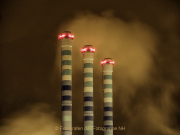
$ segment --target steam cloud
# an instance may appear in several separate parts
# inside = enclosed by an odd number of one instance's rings
[[[50,112],[50,108],[47,104],[41,103],[40,103],[33,106],[29,106],[20,112],[15,113],[11,118],[7,119],[4,120],[4,126],[0,127],[0,131],[1,135],[42,135],[50,135],[50,134],[54,135],[58,135],[60,134],[60,130],[55,130],[55,127],[58,126],[60,127],[60,123],[55,117],[55,113],[51,111]]]
[[[114,120],[118,119],[118,122],[114,121],[114,125],[126,125],[127,129],[125,133],[133,135],[140,134],[146,135],[153,134],[153,135],[168,134],[178,135],[180,132],[172,127],[176,122],[170,117],[173,113],[176,107],[173,103],[172,96],[176,89],[173,83],[169,82],[166,82],[159,76],[157,67],[154,61],[154,57],[158,57],[157,46],[160,41],[159,37],[151,27],[139,21],[135,21],[127,23],[120,19],[113,16],[113,11],[105,11],[100,15],[96,15],[89,12],[77,14],[74,19],[63,24],[60,28],[60,32],[67,30],[72,31],[75,36],[73,43],[73,69],[74,75],[81,74],[82,66],[78,67],[82,64],[82,56],[79,49],[88,44],[93,45],[96,49],[94,61],[94,70],[95,74],[94,83],[94,93],[101,95],[101,87],[97,84],[100,83],[97,73],[100,77],[102,70],[99,63],[103,58],[110,57],[115,60],[114,71],[114,109]],[[74,91],[78,92],[77,86],[75,86]],[[95,101],[101,103],[102,95],[99,100]],[[100,109],[96,106],[95,106],[95,111]]]

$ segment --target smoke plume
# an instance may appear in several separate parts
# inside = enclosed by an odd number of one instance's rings
[[[56,135],[60,135],[60,130],[58,129],[54,130],[56,126],[60,127],[60,122],[55,117],[55,112],[52,112],[48,104],[40,103],[38,104],[31,106],[29,106],[20,111],[15,113],[10,117],[8,119],[4,119],[3,121],[3,125],[4,126],[0,127],[0,131],[1,135],[41,135],[51,135],[49,134]]]
[[[102,101],[103,100],[102,93],[101,81],[102,70],[99,62],[104,58],[111,58],[115,60],[113,81],[114,101],[114,126],[118,126],[122,125],[126,126],[126,131],[123,133],[134,135],[142,133],[142,135],[156,134],[159,135],[169,134],[178,135],[180,132],[171,125],[176,125],[176,121],[171,117],[176,109],[176,105],[173,103],[172,96],[176,90],[175,86],[172,82],[164,81],[160,73],[158,73],[158,67],[155,62],[156,57],[162,57],[157,53],[159,53],[157,48],[160,43],[160,38],[154,29],[146,24],[135,20],[128,23],[114,16],[112,11],[106,11],[98,15],[89,12],[79,13],[71,20],[69,22],[65,22],[60,28],[59,32],[66,30],[70,30],[75,36],[73,43],[73,66],[74,80],[76,79],[73,90],[75,94],[82,96],[78,88],[83,88],[80,86],[82,83],[82,54],[80,54],[80,49],[85,45],[89,44],[96,48],[94,63],[94,92],[98,99],[95,99],[95,126],[103,124],[98,116],[102,116],[103,114],[102,110],[103,106]],[[75,112],[74,116],[76,116],[80,113]],[[82,106],[82,102],[76,105]],[[79,106],[76,108],[82,110]],[[119,131],[118,134],[123,131]],[[77,121],[81,121],[77,119]]]

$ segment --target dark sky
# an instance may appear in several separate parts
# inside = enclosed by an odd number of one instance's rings
[[[180,52],[180,5],[179,1],[173,0],[141,0],[111,1],[107,0],[87,1],[34,0],[5,0],[1,2],[0,35],[1,55],[0,59],[1,63],[0,99],[0,135],[26,135],[30,134],[37,135],[41,134],[46,135],[59,135],[60,131],[53,128],[60,125],[61,117],[60,105],[61,107],[61,96],[60,43],[57,39],[57,35],[66,30],[71,31],[75,36],[72,53],[73,62],[73,126],[83,126],[83,63],[80,48],[87,44],[92,44],[96,49],[94,60],[94,125],[103,127],[103,109],[102,80],[102,68],[99,63],[104,57],[111,57],[115,60],[113,80],[114,102],[114,127],[125,126],[125,131],[114,131],[114,135],[180,135],[180,129]],[[73,131],[74,135],[83,133],[83,131]],[[102,135],[102,131],[95,131],[95,134]]]

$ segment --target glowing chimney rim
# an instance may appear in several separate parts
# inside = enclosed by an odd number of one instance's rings
[[[100,65],[109,64],[110,64],[114,65],[115,63],[112,59],[110,60],[105,59],[101,61],[100,60]],[[108,59],[109,59],[109,58],[108,57]]]
[[[86,51],[95,52],[96,51],[95,48],[91,47],[92,46],[88,47],[86,45],[84,48],[80,49],[81,53],[88,52]]]
[[[74,39],[74,35],[70,33],[63,33],[59,35],[58,34],[58,39],[62,39],[68,37],[66,38]]]

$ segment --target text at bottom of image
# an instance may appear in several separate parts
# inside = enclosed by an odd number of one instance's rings
[[[70,131],[75,130],[99,130],[103,131],[110,130],[125,130],[125,126],[110,127],[95,127],[97,126],[89,127],[91,126],[87,127],[78,127],[80,126],[72,127],[67,127],[59,126],[55,126],[55,130],[72,130]]]

